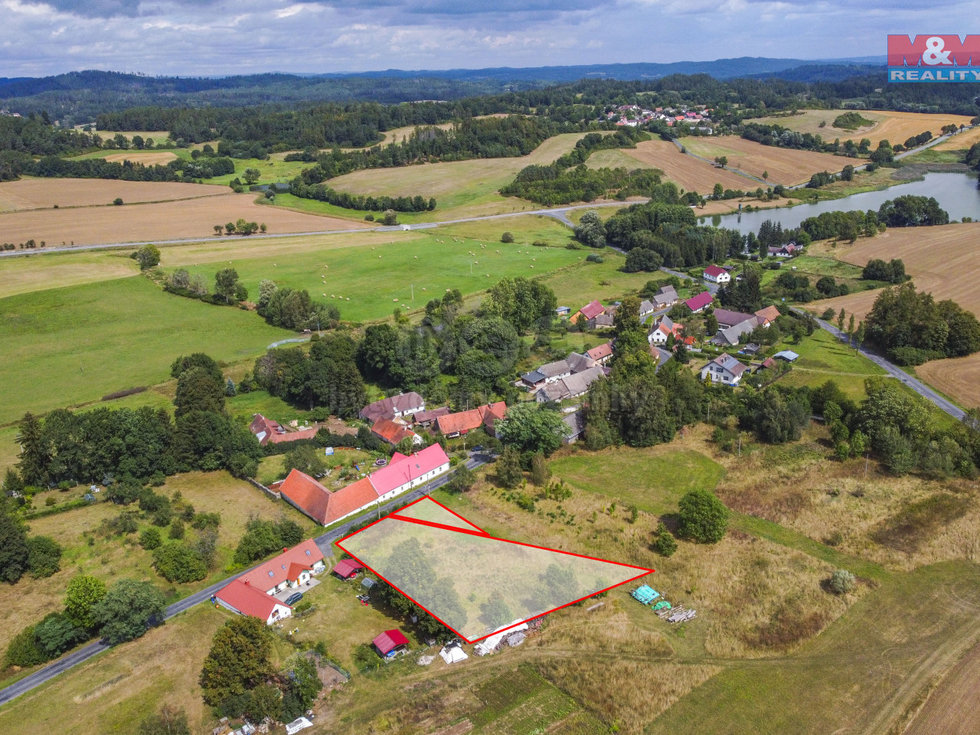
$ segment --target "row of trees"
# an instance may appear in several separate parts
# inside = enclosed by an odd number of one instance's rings
[[[290,184],[289,193],[297,197],[322,201],[342,208],[380,212],[391,210],[398,212],[421,212],[434,210],[437,204],[435,198],[426,199],[420,195],[391,197],[387,196],[360,195],[337,191],[323,184],[306,184],[301,177],[297,177]]]

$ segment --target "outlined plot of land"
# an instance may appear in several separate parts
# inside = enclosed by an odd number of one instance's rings
[[[492,537],[434,501],[429,500],[388,516],[339,541],[337,545],[472,644],[497,631],[512,627],[646,575],[654,570]]]

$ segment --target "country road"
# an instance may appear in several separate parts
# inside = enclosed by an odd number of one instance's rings
[[[965,412],[960,408],[917,379],[911,376],[883,357],[862,346],[858,350],[863,356],[881,367],[892,376],[957,420],[962,420],[965,416]],[[821,328],[830,333],[843,342],[849,341],[845,333],[823,319],[815,318]],[[798,308],[792,307],[798,313],[809,313]]]
[[[112,647],[97,640],[77,649],[37,671],[0,690],[0,706],[1,706]],[[354,528],[375,514],[379,517],[395,507],[427,495],[447,482],[454,473],[450,472],[391,500],[379,508],[368,511],[342,525],[314,538],[315,542],[327,558],[333,554],[331,547],[334,542],[351,532]],[[213,584],[168,606],[165,611],[164,620],[172,618],[207,600],[233,579],[250,570],[243,571]],[[493,455],[471,452],[465,465],[472,470],[493,460]]]

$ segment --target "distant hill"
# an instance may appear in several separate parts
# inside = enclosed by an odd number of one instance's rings
[[[743,57],[710,61],[506,68],[431,70],[387,70],[353,73],[301,74],[272,73],[224,77],[160,77],[104,71],[81,71],[40,78],[0,78],[0,108],[24,114],[43,110],[67,124],[90,122],[100,113],[150,105],[173,107],[223,107],[310,102],[371,101],[391,103],[419,100],[456,100],[464,97],[533,89],[586,79],[653,80],[676,74],[706,74],[720,80],[744,77],[790,79],[794,81],[833,81],[882,68],[859,60],[836,61]]]

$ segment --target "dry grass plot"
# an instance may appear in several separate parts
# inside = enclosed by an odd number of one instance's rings
[[[939,144],[935,146],[935,150],[964,150],[968,149],[973,145],[980,142],[980,125],[971,129],[955,135]]]
[[[131,152],[118,153],[105,156],[105,160],[111,162],[119,162],[130,161],[148,166],[155,165],[163,165],[177,158],[176,154],[168,151],[129,151]]]
[[[48,246],[114,243],[206,237],[213,234],[213,226],[242,218],[266,224],[270,233],[289,233],[361,229],[363,224],[339,218],[306,214],[257,204],[254,194],[224,193],[190,200],[102,207],[85,210],[27,211],[0,215],[0,227],[4,241],[17,243],[32,239],[47,242]],[[224,187],[208,187],[225,191]]]
[[[129,203],[169,201],[228,194],[227,187],[173,182],[138,182],[114,180],[29,178],[16,181],[0,183],[0,211],[7,211],[109,205],[118,197]],[[10,237],[5,234],[3,239],[10,241]],[[7,226],[0,225],[5,231]]]
[[[798,132],[819,135],[826,141],[833,141],[836,137],[843,141],[851,139],[857,141],[867,137],[875,147],[881,140],[887,139],[892,144],[901,143],[908,138],[928,130],[938,137],[942,127],[947,124],[970,125],[970,116],[947,114],[935,114],[889,111],[857,111],[863,118],[874,121],[873,125],[852,130],[833,128],[833,121],[846,110],[806,110],[797,115],[764,117],[747,121],[765,124],[775,124]],[[820,123],[825,123],[824,127],[820,127]]]
[[[639,143],[635,149],[623,149],[622,153],[643,165],[662,170],[667,178],[675,182],[688,191],[696,191],[703,194],[709,194],[717,182],[727,189],[753,189],[760,185],[748,178],[727,170],[715,168],[712,164],[684,154],[672,143],[660,140],[651,140]]]
[[[773,184],[793,185],[807,182],[812,174],[822,171],[839,172],[845,165],[854,164],[854,159],[818,152],[767,146],[735,136],[727,136],[716,138],[685,138],[684,145],[693,153],[711,159],[721,156],[728,157],[728,167],[762,178],[764,172],[768,172],[768,183]]]

